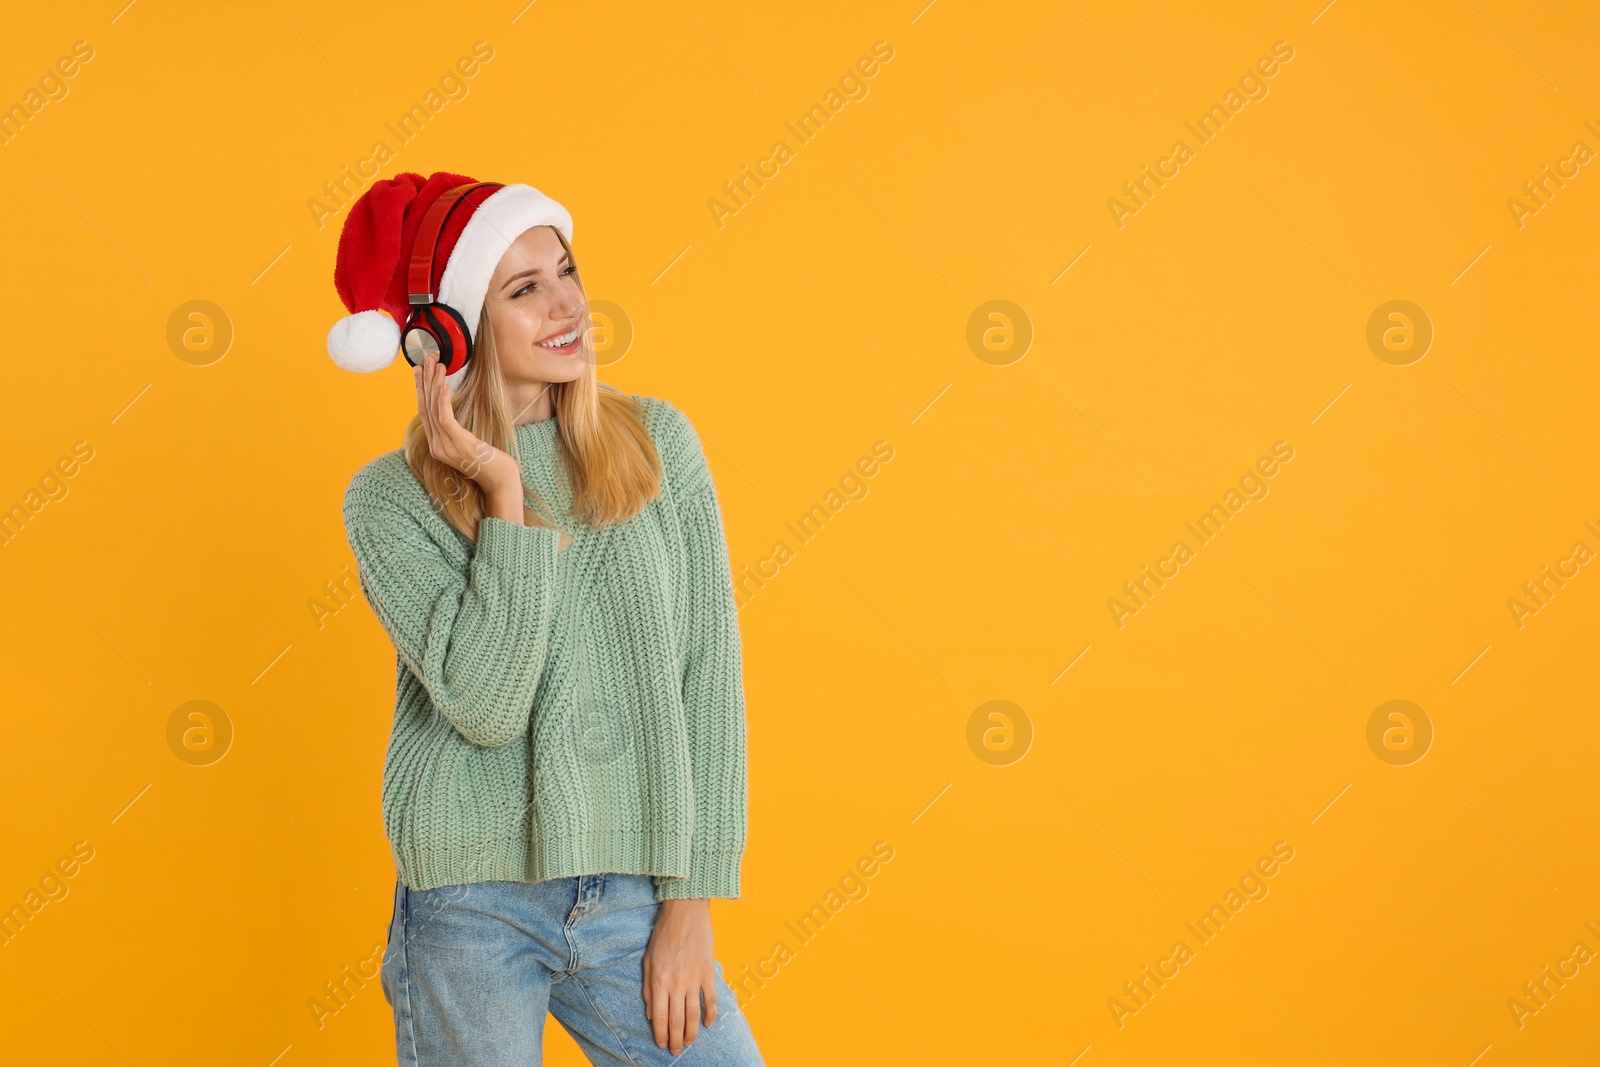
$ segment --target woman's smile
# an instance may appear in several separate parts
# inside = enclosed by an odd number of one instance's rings
[[[581,346],[581,331],[578,326],[574,325],[558,333],[553,334],[535,343],[541,349],[559,354],[575,354]]]

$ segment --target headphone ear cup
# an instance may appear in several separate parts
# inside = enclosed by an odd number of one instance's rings
[[[403,331],[402,349],[409,363],[414,366],[419,365],[428,353],[435,354],[447,373],[454,373],[464,367],[471,360],[472,342],[462,315],[450,306],[436,303],[428,305],[421,305],[412,313]]]
[[[435,324],[435,335],[440,338],[441,362],[448,373],[453,373],[465,367],[472,356],[472,342],[464,317],[452,307],[442,304],[434,304],[429,309]]]

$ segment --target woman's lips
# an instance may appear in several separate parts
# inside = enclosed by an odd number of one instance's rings
[[[582,339],[582,330],[575,327],[550,336],[554,339],[571,334],[573,339],[565,345],[554,346],[539,342],[534,343],[541,350],[558,354],[573,354],[581,347]]]

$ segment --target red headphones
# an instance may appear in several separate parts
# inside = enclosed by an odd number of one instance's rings
[[[458,310],[435,300],[432,282],[438,240],[450,215],[469,193],[481,188],[503,188],[502,183],[480,182],[455,187],[438,196],[425,212],[413,244],[408,274],[408,299],[411,310],[402,332],[402,350],[411,366],[419,366],[427,354],[435,355],[448,374],[466,366],[472,355],[472,340],[468,325]]]

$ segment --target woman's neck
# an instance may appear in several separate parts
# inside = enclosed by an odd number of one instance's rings
[[[513,424],[518,425],[553,418],[555,414],[553,383],[541,382],[531,382],[508,385],[509,403]]]

